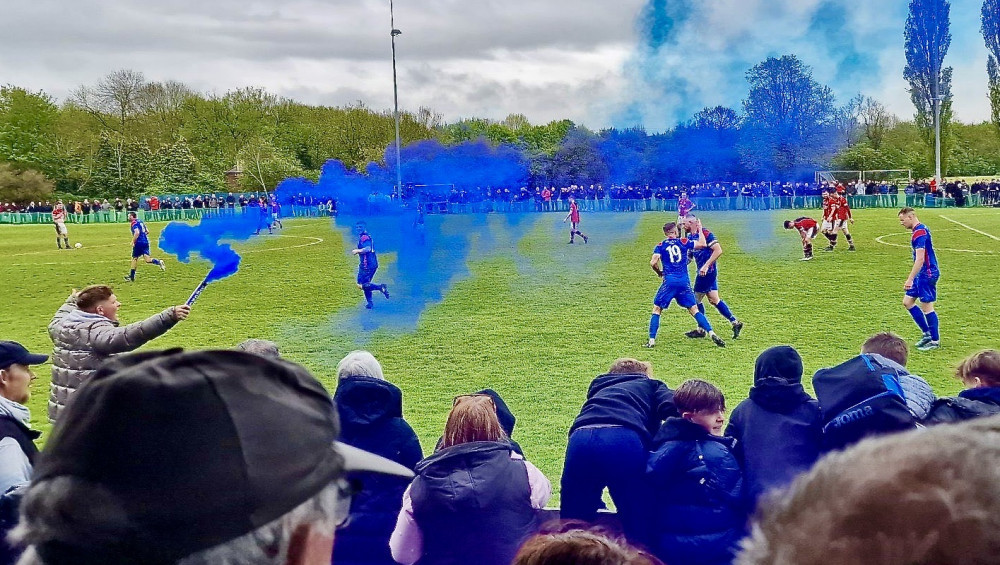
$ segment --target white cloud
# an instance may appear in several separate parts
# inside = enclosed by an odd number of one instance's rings
[[[636,44],[636,18],[645,0],[511,0],[507,1],[403,0],[396,2],[396,24],[404,33],[397,39],[401,103],[406,110],[428,105],[449,119],[472,116],[499,118],[519,111],[537,123],[566,117],[596,128],[610,125],[630,98],[642,102],[653,130],[665,127],[683,110],[719,104],[737,107],[745,91],[745,69],[767,56],[793,52],[816,69],[816,78],[831,85],[843,100],[859,90],[882,99],[896,113],[906,118],[913,113],[902,77],[902,28],[907,2],[876,3],[859,0],[698,0],[690,21],[680,29],[674,45],[662,56],[656,79],[682,78],[690,91],[682,98],[677,92],[626,80]],[[29,2],[4,1],[0,27],[0,81],[46,91],[62,99],[80,84],[91,84],[115,69],[132,68],[155,80],[177,79],[205,92],[221,92],[254,84],[310,104],[346,104],[361,100],[377,110],[392,107],[388,0],[161,0],[155,3],[136,0],[36,0]],[[956,113],[962,120],[979,121],[989,117],[985,90],[985,53],[974,8],[953,7],[952,25],[956,39],[948,62],[954,66]],[[824,5],[844,8],[843,34],[810,30],[810,19]],[[838,82],[838,67],[851,49],[872,62],[873,73]]]

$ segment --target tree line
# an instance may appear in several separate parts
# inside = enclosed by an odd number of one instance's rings
[[[616,184],[659,185],[704,182],[772,180],[810,180],[815,169],[911,169],[918,178],[933,175],[933,100],[940,95],[944,174],[954,176],[994,175],[1000,166],[1000,0],[985,0],[982,13],[982,32],[990,53],[987,66],[994,123],[964,124],[953,121],[951,103],[951,68],[943,65],[950,41],[948,0],[912,0],[904,34],[907,64],[904,73],[916,111],[912,119],[900,119],[871,97],[860,95],[838,104],[830,88],[814,79],[811,69],[794,55],[768,58],[746,71],[747,93],[739,108],[708,107],[667,132],[651,133],[639,127],[594,131],[565,119],[535,126],[519,113],[498,121],[474,118],[444,124],[441,115],[427,108],[401,114],[400,133],[404,146],[429,139],[447,148],[484,140],[527,163],[526,185]],[[205,193],[225,190],[224,172],[239,166],[241,190],[271,190],[285,177],[303,177],[316,180],[326,160],[339,160],[346,169],[365,172],[373,162],[384,167],[393,161],[394,119],[391,112],[374,110],[360,103],[343,107],[311,106],[283,98],[253,86],[219,95],[200,93],[181,83],[148,81],[140,72],[119,69],[91,85],[80,86],[61,104],[48,94],[11,85],[0,87],[0,200],[40,199],[53,192],[83,197],[134,197],[147,193]],[[405,177],[404,182],[420,184],[422,179]]]

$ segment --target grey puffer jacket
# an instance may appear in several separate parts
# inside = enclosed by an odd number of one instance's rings
[[[74,392],[93,375],[103,362],[113,355],[134,350],[155,338],[165,333],[177,323],[172,307],[145,320],[122,327],[105,316],[85,312],[76,308],[76,297],[72,295],[57,312],[47,328],[54,346],[52,376],[48,406],[48,420],[54,423]]]

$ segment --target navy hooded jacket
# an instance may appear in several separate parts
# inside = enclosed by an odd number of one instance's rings
[[[626,427],[638,433],[644,444],[648,445],[664,419],[679,415],[673,403],[673,393],[665,383],[642,374],[605,374],[594,379],[589,388],[586,400],[578,416],[570,428],[570,433],[583,426],[600,425],[614,425]]]
[[[956,397],[938,399],[932,406],[929,413],[923,422],[929,425],[962,421],[981,417],[985,417],[1000,414],[1000,387],[983,387],[964,390]]]
[[[334,396],[341,422],[341,442],[387,458],[411,469],[422,459],[422,451],[416,434],[402,416],[402,397],[400,389],[387,381],[365,376],[353,376],[340,379]],[[363,489],[352,498],[349,522],[335,535],[334,562],[340,565],[381,564],[396,565],[391,556],[388,543],[402,505],[402,496],[410,481],[404,478],[372,473],[355,473],[348,478],[360,480]]]
[[[754,385],[750,390],[748,399],[743,401],[732,412],[725,434],[737,440],[735,451],[743,466],[747,498],[751,505],[755,505],[760,496],[770,490],[787,485],[799,474],[811,468],[821,454],[822,440],[822,415],[818,402],[807,394],[801,384],[803,366],[799,355],[792,347],[780,346],[768,349],[758,357],[755,368]]]
[[[690,565],[728,565],[735,555],[738,543],[744,535],[747,512],[743,494],[743,481],[739,463],[732,451],[734,438],[713,436],[701,426],[682,418],[671,418],[664,422],[654,440],[655,451],[651,454],[647,468],[647,476],[652,491],[654,506],[651,537],[656,555],[666,563]]]

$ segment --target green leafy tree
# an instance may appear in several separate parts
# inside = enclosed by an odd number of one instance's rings
[[[0,200],[22,203],[49,199],[54,191],[54,184],[41,173],[33,169],[19,170],[8,164],[0,163]]]
[[[55,159],[53,148],[56,136],[56,124],[59,112],[51,97],[42,92],[30,92],[22,88],[11,86],[2,86],[0,90],[0,161],[5,161],[22,168],[32,168],[45,171],[51,169]]]
[[[928,147],[927,155],[932,162],[935,136],[934,98],[939,97],[942,171],[947,171],[947,162],[950,146],[950,128],[953,116],[951,84],[952,68],[943,66],[951,42],[950,25],[950,2],[946,0],[910,0],[908,17],[905,24],[904,37],[906,64],[903,74],[908,83],[911,98],[916,110],[915,121]]]

